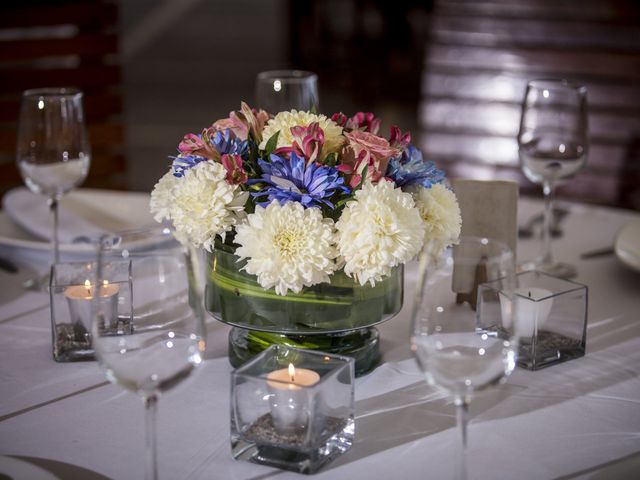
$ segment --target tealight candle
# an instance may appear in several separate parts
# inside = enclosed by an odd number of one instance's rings
[[[319,382],[320,376],[317,372],[304,368],[296,368],[291,362],[288,367],[271,372],[267,376],[267,384],[270,394],[271,415],[275,429],[281,433],[288,433],[305,427],[309,414],[308,407],[309,403],[306,399],[307,392],[304,387],[310,387]]]
[[[76,300],[92,300],[95,289],[88,279],[84,281],[84,285],[75,285],[67,287],[64,293],[66,298]],[[111,297],[119,292],[119,285],[111,284],[105,279],[103,282],[102,288],[100,288],[100,297]]]
[[[86,280],[84,285],[73,285],[66,288],[64,294],[68,303],[72,324],[78,326],[84,326],[84,335],[88,337],[88,332],[90,331],[92,302],[96,293],[95,287],[91,285],[90,281]],[[119,285],[114,284],[110,284],[106,279],[99,290],[99,300],[101,304],[101,309],[106,318],[117,319]]]
[[[513,306],[513,319],[515,326],[515,335],[521,337],[532,337],[545,324],[551,311],[553,303],[552,292],[544,288],[528,287],[522,287],[515,290]]]

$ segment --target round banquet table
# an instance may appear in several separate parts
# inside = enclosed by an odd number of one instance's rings
[[[552,244],[557,258],[578,265],[579,273],[575,280],[590,287],[586,356],[534,372],[517,369],[505,385],[479,394],[472,402],[469,432],[469,468],[472,479],[633,478],[640,470],[640,273],[623,265],[613,254],[581,261],[579,253],[612,245],[617,231],[629,221],[640,219],[639,213],[607,208],[565,203],[570,212],[563,224],[564,235]],[[48,294],[22,291],[20,282],[27,273],[28,255],[22,260],[11,254],[20,263],[21,271],[15,275],[0,270],[0,474],[22,466],[26,478],[34,478],[36,470],[42,478],[127,479],[144,477],[144,412],[140,398],[106,381],[96,362],[57,363],[52,360]],[[427,386],[409,351],[409,303],[415,282],[415,263],[406,268],[405,306],[397,317],[380,326],[382,362],[374,371],[356,380],[356,441],[349,452],[321,469],[315,479],[427,479],[452,478],[456,436],[454,407],[446,396]],[[208,323],[207,360],[188,380],[160,398],[158,421],[159,471],[162,479],[276,479],[302,478],[299,474],[234,460],[229,451],[229,395],[231,367],[226,356],[228,327],[211,319]],[[519,206],[520,224],[542,209],[540,201],[521,198]],[[535,256],[539,239],[519,240],[518,257],[522,260]]]

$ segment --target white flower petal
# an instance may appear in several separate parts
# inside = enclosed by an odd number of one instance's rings
[[[151,193],[150,202],[150,210],[154,218],[158,222],[170,218],[170,208],[173,201],[173,189],[177,179],[170,171],[158,180]]]
[[[424,243],[429,249],[429,254],[433,256],[440,255],[444,249],[457,242],[461,232],[461,214],[455,193],[441,184],[435,184],[430,188],[425,188],[421,186],[412,187],[411,191],[421,216],[426,225]]]
[[[236,255],[242,258],[248,258],[245,270],[249,273],[257,276],[258,281],[263,288],[275,288],[277,295],[286,295],[287,291],[299,292],[305,287],[329,281],[329,276],[338,268],[334,260],[337,254],[333,241],[333,221],[322,217],[321,211],[316,208],[305,208],[297,202],[288,202],[282,207],[276,200],[265,207],[257,206],[255,212],[247,216],[247,221],[237,225],[235,241],[240,245],[236,250]]]
[[[151,208],[155,219],[170,218],[176,230],[176,237],[183,242],[190,242],[197,247],[201,246],[212,251],[215,235],[225,235],[244,215],[244,205],[249,196],[248,192],[244,192],[236,185],[230,185],[226,180],[226,171],[221,164],[211,161],[206,161],[186,170],[183,177],[177,178],[170,173],[163,176],[154,189],[151,196]]]
[[[348,203],[336,225],[337,233],[337,243],[340,255],[338,262],[344,265],[344,270],[347,275],[356,277],[361,286],[368,282],[372,285],[389,275],[393,267],[405,263],[415,256],[422,248],[425,226],[410,194],[402,192],[400,188],[395,188],[393,182],[381,181],[376,184],[366,183],[361,190],[356,192],[354,201]]]
[[[343,129],[332,120],[324,115],[301,111],[292,110],[278,113],[275,117],[268,121],[262,133],[264,139],[258,148],[264,149],[268,140],[277,132],[280,132],[278,137],[277,148],[291,146],[293,139],[291,132],[291,127],[298,126],[307,126],[317,121],[324,134],[324,144],[321,155],[323,156],[333,152],[337,152],[344,142]]]

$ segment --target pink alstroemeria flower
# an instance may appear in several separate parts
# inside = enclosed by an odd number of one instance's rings
[[[347,131],[351,131],[358,130],[375,134],[377,134],[379,130],[381,122],[372,112],[359,112],[350,118],[348,118],[341,112],[332,115],[331,119],[340,126],[341,126]]]
[[[236,136],[236,137],[242,140],[246,140],[248,136],[248,126],[232,111],[230,113],[228,118],[218,120],[211,125],[208,130],[208,134],[212,137],[218,131],[223,131],[229,128]]]
[[[221,163],[227,171],[226,180],[228,183],[233,185],[246,183],[248,179],[248,175],[244,169],[242,159],[238,154],[223,154],[221,157]]]
[[[290,129],[292,136],[292,146],[280,147],[273,152],[277,155],[285,154],[288,159],[292,151],[296,153],[299,157],[303,157],[308,165],[314,162],[320,163],[320,155],[324,142],[324,132],[318,122],[314,122],[307,126],[295,126]]]
[[[336,167],[338,171],[344,174],[348,181],[348,185],[353,189],[357,187],[362,182],[362,174],[366,166],[367,168],[367,176],[373,183],[379,180],[380,176],[373,172],[373,166],[369,164],[372,163],[366,151],[361,151],[354,162],[351,159],[347,160],[343,158],[343,162],[347,161],[349,163],[342,163]]]
[[[227,129],[231,129],[238,139],[245,140],[250,137],[258,144],[262,141],[262,131],[266,122],[269,120],[270,116],[265,110],[257,110],[250,108],[245,102],[241,102],[241,111],[232,111],[227,118],[216,121],[210,128],[215,131],[219,131]]]
[[[367,169],[367,178],[375,183],[381,179],[386,172],[389,159],[402,153],[398,148],[391,146],[387,140],[371,133],[357,130],[345,133],[347,140],[347,145],[343,148],[341,165],[338,166],[338,170],[346,174],[349,179],[349,185],[353,188],[359,184],[365,169]]]
[[[346,115],[341,112],[337,113],[335,113],[331,116],[331,120],[335,122],[338,125],[344,128],[347,122],[348,118]]]
[[[411,141],[411,136],[410,132],[402,133],[398,126],[391,126],[390,141],[390,145],[399,149],[403,151],[407,148]]]
[[[248,106],[245,102],[241,102],[241,111],[237,112],[239,117],[245,121],[248,127],[249,133],[250,135],[257,144],[260,144],[262,140],[262,132],[265,125],[271,116],[266,111],[253,109]]]
[[[375,135],[378,133],[380,127],[381,121],[380,119],[376,118],[374,114],[370,112],[358,112],[346,122],[346,129],[357,130],[361,130],[365,132],[369,132]]]
[[[244,140],[247,138],[247,130],[246,126],[239,121],[232,118],[226,118],[215,121],[208,129],[213,131],[209,134],[212,136],[218,131],[223,131],[229,129],[233,131],[237,138]],[[234,112],[230,112],[230,116],[234,114]]]
[[[216,149],[211,144],[208,140],[208,136],[205,135],[206,129],[201,137],[192,133],[184,135],[182,140],[177,147],[181,154],[195,155],[211,159],[217,161],[219,160],[220,156]]]

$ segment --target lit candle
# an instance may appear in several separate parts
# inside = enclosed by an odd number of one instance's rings
[[[64,293],[66,298],[76,300],[92,300],[95,289],[94,287],[92,293],[92,285],[88,279],[84,281],[84,285],[74,285],[66,288]],[[110,284],[108,280],[104,280],[102,288],[100,290],[100,297],[110,297],[118,293],[119,289],[118,285]]]
[[[320,381],[320,375],[313,370],[302,368],[296,368],[290,363],[288,367],[271,372],[267,376],[267,383],[270,393],[271,414],[275,429],[281,433],[288,433],[305,428],[309,417],[309,407],[308,390],[304,387],[311,387]]]
[[[521,337],[531,337],[537,334],[538,330],[545,324],[549,316],[553,303],[552,292],[546,289],[533,287],[522,287],[515,290],[513,306],[513,320],[515,327],[515,335]]]
[[[91,327],[91,313],[92,303],[96,290],[89,280],[85,280],[84,285],[75,285],[67,287],[64,292],[69,308],[72,323],[77,336],[84,336],[87,341]],[[117,320],[119,286],[104,280],[102,286],[99,290],[99,296],[100,308],[106,318]]]

